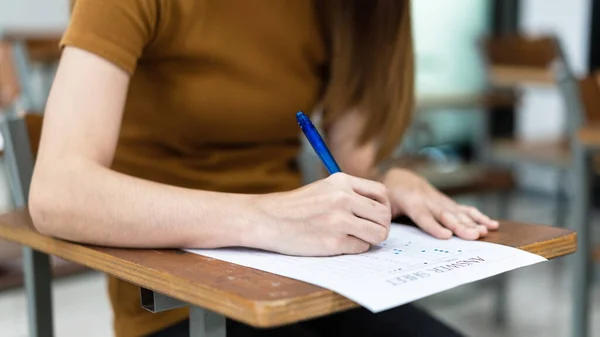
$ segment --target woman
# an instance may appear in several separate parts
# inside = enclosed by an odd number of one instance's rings
[[[74,2],[71,23],[62,41],[63,55],[48,102],[43,133],[31,189],[30,206],[35,225],[42,233],[80,242],[119,247],[205,247],[244,246],[297,255],[329,255],[359,253],[386,239],[392,216],[407,214],[426,232],[443,239],[454,235],[473,240],[499,225],[475,209],[458,205],[414,174],[399,168],[380,173],[375,166],[393,150],[409,121],[413,100],[413,65],[408,1],[206,0],[79,0]],[[272,331],[259,331],[228,321],[228,335],[350,335],[365,330],[383,336],[405,334],[448,335],[454,332],[410,305],[377,316],[357,310]],[[117,337],[152,335],[178,336],[176,330],[185,329],[186,310],[151,315],[139,307],[138,288],[111,277],[109,284]],[[327,142],[344,172],[301,188],[296,160],[300,144],[295,111],[310,111],[319,103],[323,108]]]

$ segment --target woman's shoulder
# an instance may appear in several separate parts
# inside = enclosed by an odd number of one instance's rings
[[[157,33],[156,29],[161,12],[164,6],[170,6],[167,2],[160,0],[71,0],[71,16],[69,24],[61,42],[61,47],[71,46],[86,50],[109,60],[130,73],[134,72],[138,60],[149,43],[155,39]],[[172,0],[173,4],[181,0]]]

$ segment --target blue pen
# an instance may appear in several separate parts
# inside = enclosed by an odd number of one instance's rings
[[[302,111],[298,111],[296,115],[297,121],[301,129],[305,135],[311,145],[323,163],[330,174],[341,172],[341,170],[333,157],[327,147],[324,141],[315,127],[309,118]]]

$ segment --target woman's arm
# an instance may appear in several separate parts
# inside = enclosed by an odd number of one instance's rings
[[[407,215],[425,231],[439,238],[448,238],[454,234],[465,239],[476,239],[487,234],[488,230],[498,228],[498,222],[491,220],[473,207],[460,205],[433,187],[423,178],[407,170],[396,168],[382,174],[375,166],[376,145],[373,141],[361,146],[357,142],[364,122],[364,117],[356,111],[345,114],[330,127],[327,134],[332,153],[344,172],[356,176],[380,181],[388,188],[393,216]]]
[[[381,180],[381,175],[375,165],[375,159],[377,148],[374,142],[370,142],[361,146],[358,143],[362,128],[365,122],[364,116],[356,111],[352,111],[343,115],[332,124],[326,132],[327,140],[332,154],[344,172],[351,175],[367,179],[377,180]]]
[[[332,255],[363,252],[372,244],[382,242],[387,236],[391,215],[386,188],[381,184],[340,174],[293,191],[261,195],[243,195],[211,192],[173,187],[136,178],[115,172],[109,168],[115,152],[130,76],[113,64],[91,53],[68,46],[64,51],[47,106],[41,142],[31,187],[29,205],[34,224],[42,233],[70,240],[101,245],[129,247],[193,247],[204,248],[228,246],[244,246],[297,255]]]
[[[41,143],[32,182],[29,204],[35,225],[41,232],[76,241],[104,245],[136,247],[203,247],[244,244],[243,239],[249,235],[249,227],[241,220],[248,196],[203,192],[168,186],[143,180],[117,173],[109,169],[115,152],[125,100],[130,79],[128,74],[116,66],[95,55],[82,50],[68,47],[64,51],[46,109]]]

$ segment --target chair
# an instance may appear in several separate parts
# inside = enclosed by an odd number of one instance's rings
[[[11,63],[12,57],[12,50],[7,43],[0,43],[0,111],[5,109],[11,104],[8,102],[13,102],[16,98],[20,90],[18,83],[17,75],[14,68]],[[20,247],[3,241],[0,245],[0,261],[13,260],[20,257]],[[7,268],[0,267],[0,274],[5,274],[8,272]],[[2,148],[0,155],[4,155],[3,151],[4,145]]]
[[[37,151],[41,134],[42,122],[42,112],[26,111],[18,106],[31,106],[27,103],[19,101],[23,99],[20,95],[28,84],[19,81],[20,77],[15,55],[26,56],[23,49],[19,50],[18,42],[0,41],[0,92],[3,98],[0,102],[0,111],[2,111],[2,118],[0,125],[4,142],[3,157],[8,174],[14,206],[22,207],[26,204],[30,178],[32,173],[34,158]],[[18,262],[21,257],[18,247],[0,241],[4,255],[0,257],[0,290],[23,285],[24,280],[23,270],[18,267]],[[52,258],[52,274],[57,278],[88,270],[78,265],[56,258]],[[36,253],[24,251],[22,258],[26,260]]]
[[[421,135],[425,134],[426,138],[432,134],[427,125],[416,120],[408,131],[409,134],[401,150],[382,165],[384,169],[395,167],[407,168],[421,175],[440,191],[452,197],[467,195],[481,195],[495,197],[496,201],[495,217],[502,219],[507,218],[509,199],[509,193],[516,187],[516,181],[512,170],[508,168],[490,165],[484,162],[458,163],[452,163],[448,164],[437,162],[430,157],[419,153],[420,147],[417,143]],[[417,97],[416,112],[420,114],[443,109],[461,110],[502,108],[513,106],[520,96],[515,90],[501,88],[487,90],[481,93],[465,95],[432,95]],[[501,325],[505,323],[507,314],[506,289],[507,284],[505,275],[494,279],[494,288],[497,298],[494,310],[494,318],[497,324]]]
[[[61,52],[58,47],[63,30],[44,30],[12,29],[10,30],[0,30],[0,38],[5,41],[14,43],[17,47],[15,51],[18,55],[15,61],[20,79],[20,83],[29,83],[29,71],[32,66],[36,68],[41,75],[42,83],[42,88],[41,93],[46,96],[35,101],[33,93],[29,90],[31,86],[23,86],[20,96],[24,96],[27,103],[31,105],[26,109],[32,109],[36,111],[42,111],[51,86],[56,68]]]
[[[481,51],[486,61],[489,84],[493,88],[512,88],[517,89],[530,86],[556,87],[564,101],[567,114],[567,121],[563,136],[557,139],[538,141],[521,140],[512,138],[504,138],[492,139],[486,134],[482,135],[479,158],[485,162],[512,165],[522,163],[527,163],[556,168],[560,174],[557,187],[555,221],[557,225],[564,226],[566,214],[566,192],[565,179],[572,165],[571,155],[573,138],[576,130],[581,122],[581,110],[577,82],[566,60],[558,39],[552,36],[530,37],[519,35],[509,35],[484,39],[481,44]]]
[[[571,262],[573,273],[572,277],[573,281],[572,289],[573,293],[572,326],[571,336],[580,337],[589,335],[591,289],[590,285],[593,278],[593,263],[600,263],[600,248],[593,249],[593,243],[590,218],[592,207],[592,188],[591,179],[594,169],[594,156],[600,155],[600,72],[596,72],[591,75],[579,81],[579,89],[583,110],[583,126],[577,131],[577,136],[574,140],[573,154],[574,162],[574,188],[577,192],[574,197],[573,208],[573,228],[578,232],[578,249]]]
[[[410,144],[418,141],[419,135],[430,131],[422,131],[429,127],[418,120],[419,115],[432,111],[447,110],[462,110],[506,108],[514,106],[520,98],[520,93],[513,88],[491,87],[477,93],[471,94],[446,94],[418,96],[416,102],[417,119],[408,131],[408,144],[403,144],[404,149],[387,163],[387,166],[407,167],[417,172],[429,180],[434,186],[450,196],[454,196],[474,194],[489,194],[499,196],[497,217],[502,218],[506,216],[508,205],[507,194],[515,188],[515,177],[512,169],[484,161],[446,165],[427,158],[427,156],[418,153],[422,144]],[[486,118],[488,112],[482,112]],[[482,134],[488,131],[483,130]]]
[[[443,108],[478,108],[487,109],[514,106],[521,94],[521,86],[534,84],[548,86],[557,86],[567,101],[569,111],[573,112],[566,131],[571,134],[578,122],[577,116],[580,111],[578,93],[576,82],[565,61],[558,41],[554,37],[530,38],[519,36],[504,36],[486,39],[480,44],[486,58],[490,86],[477,95],[455,97],[427,97],[418,99],[417,108],[422,111]],[[515,187],[514,171],[507,163],[533,162],[539,164],[557,166],[564,175],[570,166],[570,152],[569,143],[563,140],[543,143],[517,141],[510,139],[490,139],[488,130],[489,120],[489,112],[483,112],[483,124],[477,142],[476,162],[459,165],[448,171],[445,167],[420,159],[411,158],[416,164],[397,164],[412,161],[397,159],[395,165],[408,166],[428,178],[438,189],[452,196],[477,193],[490,193],[498,195],[498,218],[505,218],[508,206],[507,193]],[[507,275],[497,278],[495,318],[498,324],[504,324],[506,320],[507,305],[506,298]],[[565,208],[564,186],[560,186],[556,200],[557,204],[555,217],[557,225],[564,226]]]

